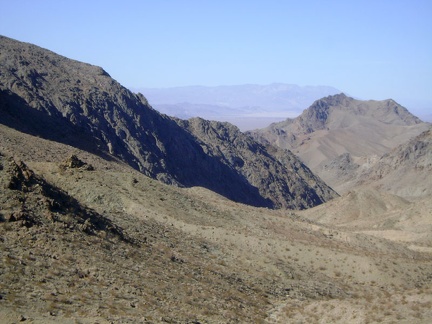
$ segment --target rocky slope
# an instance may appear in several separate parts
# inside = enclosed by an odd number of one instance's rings
[[[318,100],[298,117],[274,124],[264,129],[249,132],[255,139],[263,143],[269,143],[284,148],[293,150],[312,171],[318,175],[339,192],[344,192],[352,188],[353,180],[356,176],[355,170],[362,166],[366,166],[371,164],[382,155],[413,137],[428,129],[429,124],[423,122],[392,100],[376,101],[366,101],[356,100],[343,94],[339,94]]]
[[[332,200],[326,209],[319,206],[318,216],[326,214],[331,222],[331,211],[342,217],[364,215],[372,222],[356,226],[336,227],[322,218],[323,225],[299,212],[253,207],[235,203],[204,188],[181,188],[167,185],[146,176],[118,160],[109,160],[72,146],[34,136],[0,125],[0,322],[65,323],[280,323],[295,322],[318,323],[350,323],[383,322],[428,323],[432,318],[432,276],[431,239],[414,223],[420,220],[423,228],[430,223],[430,204],[423,210],[415,208],[405,217],[405,206],[416,206],[398,199],[388,200],[392,204],[368,207],[373,195],[352,195],[347,204],[338,205],[339,198]],[[403,226],[405,236],[412,233],[409,241],[383,239],[384,231]],[[375,212],[388,214],[393,208],[403,212],[391,215],[392,222],[381,222]],[[313,212],[315,208],[301,212]]]
[[[337,196],[332,190],[307,170],[299,173],[309,176],[300,180],[291,170],[293,165],[283,165],[263,146],[252,141],[245,143],[246,138],[236,128],[226,124],[213,124],[218,130],[218,136],[206,134],[205,127],[194,133],[200,127],[192,127],[197,121],[186,122],[163,115],[151,108],[143,95],[130,92],[114,80],[101,68],[69,59],[33,45],[19,42],[5,37],[0,37],[0,95],[1,123],[31,134],[54,140],[103,155],[106,159],[118,158],[151,177],[167,183],[183,186],[203,186],[236,201],[257,206],[295,208],[299,209],[313,206]],[[297,168],[305,167],[299,162],[293,161]],[[224,151],[219,150],[220,145],[231,148]],[[235,137],[237,141],[225,143]],[[234,155],[241,151],[241,157]],[[258,157],[254,152],[260,152]]]
[[[429,129],[407,142],[398,146],[378,159],[370,168],[363,168],[358,178],[358,184],[368,184],[381,189],[409,199],[423,198],[430,197],[432,193],[432,128]]]
[[[240,132],[238,128],[228,123],[209,121],[198,118],[194,118],[187,121],[179,121],[180,125],[191,133],[198,141],[202,142],[206,152],[217,159],[222,161],[244,177],[251,185],[259,190],[261,195],[267,197],[272,201],[278,201],[281,196],[291,203],[280,206],[285,208],[302,209],[317,205],[335,197],[335,192],[329,188],[289,151],[275,148],[271,146],[265,147],[254,141],[248,136]]]
[[[123,232],[121,228],[115,225],[109,220],[101,215],[82,205],[75,199],[60,189],[50,184],[44,179],[36,174],[21,161],[17,162],[12,158],[6,158],[0,153],[0,167],[1,171],[0,175],[4,190],[0,203],[0,213],[1,221],[6,221],[10,223],[16,223],[22,227],[30,228],[34,226],[45,226],[48,224],[55,224],[56,226],[83,232],[92,235],[100,235],[120,239],[124,241],[132,242]],[[76,156],[72,156],[67,162],[59,166],[65,169],[72,168],[81,168],[81,170],[92,170],[92,167],[79,160]]]

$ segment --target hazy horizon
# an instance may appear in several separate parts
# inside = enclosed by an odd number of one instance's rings
[[[88,1],[61,2],[52,0],[16,2],[1,0],[0,33],[5,36],[38,45],[70,58],[101,66],[114,78],[127,87],[163,88],[196,85],[206,86],[279,83],[303,85],[318,85],[335,87],[356,98],[382,100],[391,98],[418,115],[430,114],[432,109],[432,44],[428,39],[432,38],[431,2],[425,0],[373,1],[356,2],[338,1],[227,1],[209,2],[190,0],[174,2],[162,1]]]

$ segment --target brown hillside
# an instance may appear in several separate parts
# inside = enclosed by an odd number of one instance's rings
[[[400,144],[404,143],[429,128],[429,124],[422,122],[393,100],[375,101],[360,101],[342,94],[330,96],[317,101],[297,118],[274,124],[264,129],[249,133],[256,139],[264,143],[269,143],[291,150],[300,157],[307,166],[338,192],[342,193],[351,189],[355,178],[363,166],[367,167],[378,158]]]
[[[342,230],[348,229],[396,241],[409,243],[410,248],[418,250],[426,250],[432,252],[432,204],[429,196],[415,202],[410,202],[400,197],[387,193],[380,192],[369,188],[361,188],[349,192],[341,197],[336,199],[321,207],[319,206],[301,214],[309,219],[320,223],[338,227]]]
[[[431,197],[432,193],[432,130],[429,129],[407,142],[395,148],[377,160],[371,168],[365,169],[363,173],[359,176],[360,183],[373,185],[378,188],[409,199],[424,198]]]

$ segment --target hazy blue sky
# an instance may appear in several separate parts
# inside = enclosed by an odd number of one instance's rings
[[[229,85],[250,83],[263,84],[278,82],[305,85],[327,85],[336,87],[352,96],[364,99],[394,99],[413,111],[432,112],[432,0],[317,1],[261,0],[146,0],[141,1],[41,0],[0,0],[0,34],[41,46],[68,57],[101,66],[123,85],[130,87],[164,87],[190,85]]]

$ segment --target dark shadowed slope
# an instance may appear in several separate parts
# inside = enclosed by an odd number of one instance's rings
[[[266,147],[257,143],[248,136],[240,132],[238,128],[228,123],[223,123],[195,118],[188,121],[178,121],[182,126],[193,134],[204,146],[204,150],[213,156],[223,161],[246,179],[255,187],[259,189],[261,195],[275,201],[280,201],[282,197],[290,203],[279,206],[288,208],[301,209],[320,204],[335,197],[336,193],[311,172],[302,162],[288,150],[284,150],[271,146]]]

